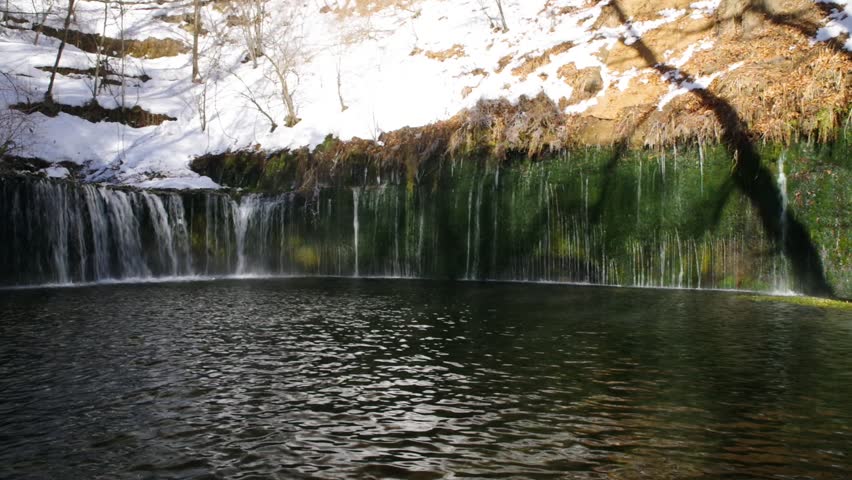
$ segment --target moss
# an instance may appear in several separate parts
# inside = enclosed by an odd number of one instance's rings
[[[848,301],[831,299],[819,298],[803,296],[763,296],[753,295],[751,296],[741,296],[741,298],[756,302],[784,303],[794,305],[824,309],[847,311],[852,312],[852,302]]]
[[[816,116],[816,132],[818,141],[824,142],[829,140],[837,130],[837,122],[838,116],[835,110],[831,106],[820,110]]]
[[[684,286],[739,288],[772,290],[788,267],[781,256],[778,238],[767,232],[753,204],[732,180],[732,161],[723,145],[681,145],[676,149],[634,149],[625,152],[611,147],[574,148],[550,156],[445,155],[441,149],[431,149],[431,141],[445,139],[446,129],[422,136],[423,130],[411,129],[389,138],[383,150],[371,141],[342,142],[328,137],[317,149],[274,152],[243,151],[197,158],[192,168],[226,185],[270,193],[296,192],[311,200],[321,193],[341,215],[351,215],[351,186],[363,186],[361,203],[370,201],[383,218],[372,228],[367,217],[362,218],[362,232],[373,231],[381,241],[361,243],[363,258],[385,258],[396,248],[391,241],[397,227],[417,238],[421,216],[425,219],[426,238],[432,238],[446,254],[432,268],[441,275],[460,276],[475,267],[483,277],[503,271],[522,254],[538,256],[544,265],[585,265],[582,279],[602,278],[606,268],[609,281],[678,284],[681,278]],[[820,255],[825,276],[840,295],[852,293],[852,251],[848,232],[852,231],[852,162],[848,140],[827,143],[787,145],[772,143],[760,145],[760,157],[771,181],[778,176],[779,157],[784,154],[788,181],[789,213],[805,226]],[[477,263],[467,257],[467,240],[477,243],[482,259]],[[351,237],[351,217],[344,219],[346,231],[329,230],[331,237]],[[472,223],[469,211],[480,211],[481,219]],[[561,215],[566,224],[553,224],[553,215]],[[495,238],[514,247],[495,247]],[[576,231],[588,231],[589,238],[577,238]],[[385,193],[370,193],[378,184]],[[320,248],[324,263],[330,256]],[[639,270],[643,278],[628,277]],[[681,273],[674,264],[685,265]]]
[[[320,264],[320,258],[315,248],[310,246],[302,246],[295,249],[294,258],[298,265],[304,269],[309,270],[315,269]]]

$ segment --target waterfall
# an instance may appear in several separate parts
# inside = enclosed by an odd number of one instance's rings
[[[465,273],[465,279],[471,279],[470,265],[471,259],[471,235],[472,217],[473,199],[474,187],[471,186],[468,197],[467,206],[467,223],[466,246]]]
[[[360,189],[356,187],[352,189],[353,197],[353,219],[352,223],[353,227],[354,261],[354,276],[359,277],[359,230],[360,226],[359,221],[359,207]]]
[[[1,235],[8,256],[0,269],[0,283],[67,283],[161,276],[174,276],[190,274],[189,244],[190,240],[182,201],[179,195],[131,191],[92,185],[77,186],[59,182],[13,178],[2,178],[4,196],[0,199],[1,219],[12,227]]]
[[[148,213],[151,219],[151,223],[156,239],[156,243],[159,248],[159,254],[164,266],[164,271],[174,276],[178,275],[178,267],[179,261],[175,247],[176,239],[176,235],[170,224],[169,217],[162,200],[159,196],[151,194],[147,192],[142,192],[142,198],[150,211]]]
[[[243,201],[236,209],[236,214],[234,217],[234,221],[236,237],[237,251],[237,265],[236,274],[247,274],[246,267],[247,262],[246,255],[246,237],[251,218],[255,212],[257,204],[256,199],[258,197],[252,195],[243,199]]]
[[[785,152],[782,152],[778,160],[778,167],[777,184],[779,189],[781,209],[780,218],[780,235],[782,248],[786,241],[787,223],[786,219],[788,199],[787,194],[787,178],[784,170]]]
[[[777,248],[778,239],[767,235],[746,197],[731,198],[731,205],[711,227],[702,224],[692,208],[720,182],[704,182],[704,162],[715,161],[700,149],[699,162],[685,163],[669,171],[668,182],[659,181],[664,163],[628,163],[604,174],[618,179],[601,191],[602,174],[575,158],[502,167],[459,161],[424,183],[406,184],[402,175],[381,175],[393,183],[329,186],[307,193],[233,195],[206,191],[146,191],[97,185],[80,185],[47,179],[0,176],[0,280],[0,285],[90,282],[141,278],[246,275],[363,275],[591,283],[648,287],[786,289],[788,265]],[[778,162],[778,186],[781,197],[782,237],[787,214],[786,181],[783,155]],[[725,171],[714,166],[705,173]],[[698,180],[706,191],[698,193]]]
[[[638,163],[637,172],[637,189],[636,212],[636,221],[637,225],[641,223],[641,213],[642,191],[642,160],[640,159]]]
[[[483,191],[485,180],[485,176],[482,176],[477,193],[477,198],[475,210],[475,221],[473,243],[473,262],[471,267],[472,275],[469,273],[468,278],[472,278],[477,276],[479,271],[480,249],[479,249],[481,238],[480,228],[482,204]]]
[[[698,144],[699,162],[699,168],[700,174],[699,178],[700,182],[700,191],[703,198],[704,192],[704,158],[705,160],[704,153],[703,145],[700,141]]]
[[[784,252],[786,248],[787,234],[787,210],[788,206],[787,183],[787,179],[784,168],[786,152],[782,151],[778,159],[778,172],[776,181],[779,190],[780,202],[779,233],[779,251]],[[775,291],[781,293],[790,293],[787,278],[787,263],[782,255],[777,261],[778,265],[774,265],[775,274]]]

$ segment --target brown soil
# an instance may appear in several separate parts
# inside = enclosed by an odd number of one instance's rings
[[[522,80],[539,68],[551,62],[551,55],[557,55],[566,52],[575,45],[571,42],[564,42],[547,49],[542,53],[537,55],[533,54],[527,54],[523,57],[524,63],[519,66],[512,69],[513,75],[520,77]]]
[[[100,35],[85,33],[74,30],[68,30],[67,42],[84,51],[91,53],[97,53],[99,46],[103,40],[104,54],[113,57],[120,57],[122,50],[132,57],[153,59],[157,58],[175,56],[179,54],[188,52],[189,48],[180,41],[173,39],[166,39],[148,38],[144,40],[124,39],[124,40],[108,37],[102,39]],[[33,25],[32,30],[40,29],[44,35],[59,39],[63,38],[64,31],[44,25]]]
[[[603,89],[603,82],[600,68],[586,68],[578,70],[574,64],[570,63],[560,67],[557,73],[559,78],[572,87],[574,91],[570,99],[566,99],[567,104],[574,103],[591,98]]]
[[[77,77],[94,77],[96,73],[96,68],[81,69],[66,67],[57,67],[57,73],[64,76]],[[102,83],[110,85],[120,86],[121,82],[110,78],[110,76],[121,77],[121,74],[105,69],[101,69],[97,73]],[[152,78],[144,74],[139,76],[125,75],[124,78],[141,80],[143,83],[148,81]],[[45,66],[40,66],[36,69],[50,73],[53,67]]]
[[[108,109],[96,104],[90,104],[83,106],[76,106],[54,103],[37,102],[39,103],[17,104],[9,107],[29,114],[38,112],[51,117],[57,116],[60,112],[79,117],[93,123],[97,123],[102,121],[120,123],[136,128],[159,125],[167,121],[173,121],[177,119],[164,114],[156,114],[147,111],[138,106],[127,108]]]
[[[512,55],[508,55],[503,57],[498,61],[498,66],[496,70],[494,71],[497,73],[501,73],[508,65],[513,59]]]

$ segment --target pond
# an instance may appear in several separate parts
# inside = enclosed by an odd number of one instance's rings
[[[616,288],[534,284],[313,278],[228,280],[0,291],[0,477],[7,478],[706,478],[844,478],[852,467],[852,313],[763,301],[728,292]]]

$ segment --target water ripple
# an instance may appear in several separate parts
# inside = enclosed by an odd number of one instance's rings
[[[278,279],[0,292],[0,478],[426,478],[569,478],[573,479],[694,478],[844,478],[852,468],[852,372],[852,334],[848,315],[773,303],[753,303],[726,293],[464,283]]]

